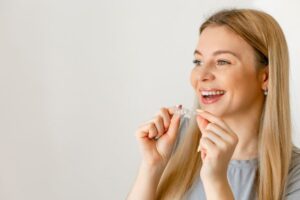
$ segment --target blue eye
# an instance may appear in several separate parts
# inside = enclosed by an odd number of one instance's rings
[[[202,65],[204,63],[200,60],[195,60],[197,59],[193,60],[193,63],[198,66]]]
[[[231,63],[225,60],[218,60],[217,63],[217,65],[227,65],[231,64]]]

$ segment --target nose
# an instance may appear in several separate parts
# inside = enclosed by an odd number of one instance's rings
[[[205,67],[201,68],[194,68],[192,71],[190,79],[192,87],[195,89],[197,89],[199,87],[199,83],[201,85],[203,83],[208,83],[216,79],[216,78],[213,71],[210,70],[212,69],[208,69]]]
[[[204,82],[211,81],[215,79],[215,75],[214,74],[209,67],[204,67],[202,70],[197,73],[198,75],[197,77],[198,81]]]

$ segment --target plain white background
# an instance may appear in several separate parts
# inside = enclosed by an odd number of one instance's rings
[[[287,37],[291,60],[291,88],[294,140],[300,147],[299,102],[300,50],[299,5],[298,1],[253,1],[247,0],[241,1],[165,0],[167,1],[115,0],[100,1],[92,0],[78,1],[70,0],[0,0],[0,166],[0,200],[69,200],[124,199],[131,188],[137,172],[140,156],[134,133],[139,124],[153,117],[160,107],[176,105],[180,103],[187,107],[192,105],[194,94],[189,82],[189,77],[192,66],[193,53],[196,43],[200,24],[212,12],[221,8],[245,7],[262,9],[273,15],[281,25]]]

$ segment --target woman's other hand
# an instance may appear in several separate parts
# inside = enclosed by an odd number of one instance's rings
[[[200,130],[202,134],[199,144],[198,151],[201,151],[202,165],[200,172],[200,176],[203,181],[215,182],[227,180],[227,168],[232,156],[238,142],[238,137],[223,120],[215,116],[208,112],[204,111],[200,111],[197,117],[197,122]]]
[[[142,153],[144,165],[145,164],[152,166],[156,166],[165,167],[170,158],[174,145],[176,141],[178,130],[180,123],[180,114],[176,114],[174,108],[168,108],[162,107],[159,111],[154,118],[146,122],[139,127],[136,132],[136,137],[139,143],[140,148]],[[176,107],[181,109],[181,105]]]

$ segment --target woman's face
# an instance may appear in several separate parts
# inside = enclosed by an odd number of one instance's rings
[[[258,70],[256,62],[254,50],[250,45],[239,36],[225,26],[208,26],[201,34],[195,52],[195,66],[191,73],[191,83],[196,93],[201,108],[218,116],[242,115],[250,112],[254,109],[261,108],[264,100],[263,89],[265,89],[267,74],[266,70]]]

